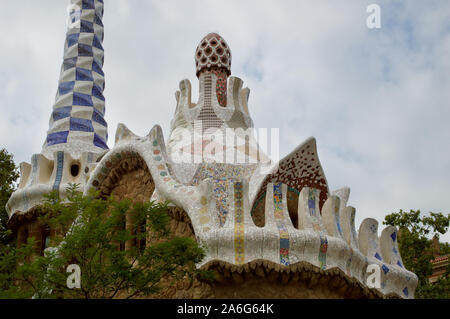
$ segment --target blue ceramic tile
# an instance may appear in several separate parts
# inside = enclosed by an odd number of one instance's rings
[[[71,106],[67,106],[65,107],[55,108],[52,114],[54,122],[55,121],[59,120],[63,118],[69,117],[71,112],[72,108]]]
[[[382,269],[385,275],[386,274],[389,272],[389,268],[384,264],[382,265]]]
[[[95,84],[94,83],[92,90],[92,96],[94,96],[99,99],[103,101],[105,101],[105,99],[102,92],[102,89],[100,88]]]
[[[67,41],[68,47],[70,47],[76,44],[77,44],[77,43],[79,39],[79,33],[75,33],[73,34],[68,34],[67,37]]]
[[[77,131],[92,132],[94,131],[93,126],[91,120],[84,119],[78,118],[72,118],[74,117],[70,118],[70,131]]]
[[[75,82],[73,81],[69,81],[71,82],[63,82],[59,84],[58,90],[60,95],[63,95],[72,92],[74,87]]]
[[[81,56],[93,56],[92,46],[86,44],[80,43],[78,45],[78,55]]]
[[[70,131],[60,131],[62,132],[57,132],[48,134],[47,139],[47,144],[48,146],[58,144],[67,143],[67,139],[69,132]]]
[[[87,33],[94,33],[93,22],[88,21],[84,20],[81,20],[80,23],[80,32]]]
[[[94,0],[83,0],[82,3],[82,9],[95,9],[95,5]]]
[[[81,68],[76,68],[76,80],[79,81],[93,81],[92,71],[87,69]]]
[[[97,146],[104,149],[108,149],[108,147],[104,140],[99,136],[95,133],[94,135],[94,139],[93,141],[95,146]]]
[[[73,105],[88,106],[93,106],[93,104],[91,96],[89,95],[77,92],[74,92],[73,95]]]
[[[107,124],[102,115],[101,115],[99,111],[94,108],[94,110],[92,116],[92,120],[106,127],[107,127]]]

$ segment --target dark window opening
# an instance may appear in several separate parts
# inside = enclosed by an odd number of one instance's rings
[[[72,165],[71,166],[71,175],[74,177],[78,176],[80,168],[78,164],[74,164]]]

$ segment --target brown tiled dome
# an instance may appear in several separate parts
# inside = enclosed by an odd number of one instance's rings
[[[218,68],[222,68],[226,71],[227,75],[231,75],[231,52],[226,42],[219,34],[215,33],[208,33],[200,42],[196,50],[195,56],[196,68],[196,75],[199,76],[200,72],[206,69],[210,69],[214,67]]]

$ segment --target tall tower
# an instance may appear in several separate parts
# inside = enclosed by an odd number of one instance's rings
[[[104,59],[104,51],[102,46],[104,31],[102,20],[103,14],[103,0],[72,0],[69,9],[70,19],[67,31],[64,49],[64,58],[61,70],[53,111],[50,118],[49,129],[42,150],[42,154],[51,159],[55,151],[66,151],[72,156],[78,157],[82,152],[100,153],[107,149],[107,124],[104,119],[105,109],[105,100],[103,93],[105,86],[104,74],[102,70]]]
[[[25,243],[28,235],[38,238],[36,251],[43,250],[44,246],[39,246],[40,238],[46,236],[36,218],[38,212],[35,208],[42,204],[44,196],[51,191],[58,191],[61,197],[65,197],[68,185],[75,183],[83,190],[99,158],[108,150],[107,141],[107,124],[104,119],[105,109],[105,100],[103,93],[105,85],[104,74],[102,70],[104,59],[104,53],[102,45],[104,33],[102,20],[103,14],[103,0],[71,0],[69,8],[69,21],[65,39],[64,56],[55,100],[47,134],[41,153],[32,155],[30,163],[20,163],[21,177],[17,190],[12,194],[5,208],[10,216],[9,225],[18,232],[18,244]]]

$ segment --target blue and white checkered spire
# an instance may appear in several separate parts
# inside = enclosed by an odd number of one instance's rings
[[[72,0],[69,8],[70,18],[66,38],[64,52],[64,59],[61,71],[58,88],[46,140],[43,146],[42,153],[50,159],[55,151],[66,151],[77,157],[81,152],[91,152],[98,153],[108,149],[107,143],[107,124],[104,119],[105,109],[105,100],[103,93],[105,85],[104,74],[102,70],[104,59],[104,51],[102,45],[104,34],[102,19],[103,15],[103,0]]]

